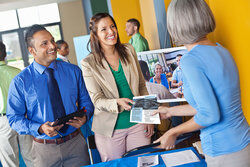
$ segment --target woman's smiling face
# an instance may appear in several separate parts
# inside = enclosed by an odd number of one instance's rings
[[[113,22],[110,17],[104,17],[106,18],[102,18],[97,24],[97,36],[101,45],[102,49],[104,47],[110,46],[114,46],[117,42],[117,30],[114,23]]]

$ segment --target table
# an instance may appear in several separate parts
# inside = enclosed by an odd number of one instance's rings
[[[141,155],[140,156],[136,156],[124,158],[118,159],[112,161],[99,163],[97,164],[90,165],[87,167],[137,167],[138,159],[138,157],[143,156],[155,155],[158,154],[158,155],[171,153],[181,151],[187,150],[191,149],[198,157],[200,160],[200,162],[191,163],[187,164],[180,165],[177,167],[205,167],[207,166],[205,160],[201,158],[199,154],[197,152],[193,147],[189,147],[187,148],[180,149],[176,150],[173,150],[161,152],[154,153]],[[165,167],[165,165],[160,155],[159,158],[159,164],[153,167]]]

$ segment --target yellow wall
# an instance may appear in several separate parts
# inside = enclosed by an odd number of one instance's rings
[[[115,19],[118,29],[120,39],[122,43],[128,43],[130,37],[127,36],[125,29],[126,21],[131,18],[135,18],[140,21],[141,26],[139,32],[144,36],[143,22],[142,21],[140,7],[139,0],[111,0],[111,5],[114,19]]]
[[[117,24],[119,35],[122,43],[126,43],[129,41],[130,37],[128,37],[125,31],[125,25],[127,20],[131,18],[135,18],[139,20],[141,25],[140,29],[140,33],[148,40],[150,50],[155,49],[159,49],[160,47],[158,32],[157,28],[157,24],[155,15],[154,6],[153,0],[111,0],[111,4],[113,15],[114,18]]]
[[[243,112],[250,124],[250,63],[250,5],[250,0],[239,0],[235,1],[221,0],[220,1],[216,0],[209,0],[209,5],[213,12],[215,17],[217,26],[215,32],[213,33],[213,37],[214,41],[216,41],[220,43],[230,51],[237,65],[239,70],[241,90],[242,103],[243,107]]]
[[[167,12],[168,6],[171,1],[172,0],[164,0],[166,12]]]
[[[160,45],[158,31],[156,18],[155,13],[153,0],[140,0],[141,13],[144,27],[145,37],[147,40],[148,41],[150,50],[159,49],[160,49]]]

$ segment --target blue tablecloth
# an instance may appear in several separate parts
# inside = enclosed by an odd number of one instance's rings
[[[148,154],[144,154],[144,155],[130,157],[118,159],[112,161],[99,163],[97,164],[87,166],[90,167],[137,167],[138,159],[138,157],[143,156],[155,155],[158,154],[158,155],[165,154],[182,151],[185,150],[190,150],[190,149],[197,155],[200,160],[200,162],[191,163],[187,164],[180,165],[177,167],[205,167],[207,166],[205,160],[201,158],[199,154],[197,152],[193,147],[190,147],[186,148],[175,150],[160,152]],[[153,167],[165,167],[165,165],[160,155],[159,158],[159,164]]]

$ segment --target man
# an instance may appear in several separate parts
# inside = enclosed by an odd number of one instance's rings
[[[129,41],[129,42],[134,48],[136,52],[148,51],[149,49],[148,43],[146,39],[139,33],[140,24],[139,21],[133,18],[131,19],[129,19],[126,23],[126,29],[125,29],[127,33],[128,36],[132,36],[130,40]]]
[[[7,98],[8,94],[9,86],[11,81],[20,71],[19,69],[6,65],[5,60],[4,62],[6,55],[6,48],[4,44],[5,43],[0,42],[0,162],[1,162],[3,166],[19,166],[19,147],[20,145],[20,150],[23,158],[26,164],[26,166],[30,167],[33,166],[32,161],[33,161],[32,154],[32,139],[30,135],[18,135],[18,133],[12,129],[11,128],[8,122],[6,115]]]
[[[183,55],[179,54],[176,56],[177,67],[174,71],[173,73],[172,80],[172,87],[178,87],[178,88],[182,86],[183,84],[183,78],[181,69],[179,65],[180,61],[180,60],[182,56]]]
[[[33,136],[33,147],[35,156],[34,163],[36,167],[59,167],[80,166],[89,164],[89,158],[85,140],[79,133],[79,129],[84,123],[90,119],[93,113],[93,106],[85,86],[80,68],[72,64],[61,61],[56,61],[57,52],[56,51],[56,44],[52,36],[43,26],[37,25],[32,25],[27,31],[25,38],[28,50],[34,58],[34,62],[14,78],[10,85],[8,100],[7,116],[9,120],[11,127],[16,130],[19,134],[29,134]],[[84,107],[86,108],[86,116],[80,117],[75,117],[64,125],[53,126],[56,119],[74,112]],[[27,118],[24,117],[27,113]]]
[[[69,54],[69,47],[66,41],[62,40],[58,40],[57,42],[56,40],[57,50],[57,54],[58,52],[57,56],[57,60],[59,60],[64,61],[69,63],[69,61],[67,57]]]
[[[182,97],[183,95],[182,84],[183,86],[183,78],[181,69],[179,65],[180,61],[180,60],[182,56],[183,55],[179,54],[176,56],[177,68],[174,70],[172,78],[171,87],[175,88],[179,88],[178,89],[175,93],[173,93],[175,97]]]

